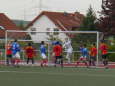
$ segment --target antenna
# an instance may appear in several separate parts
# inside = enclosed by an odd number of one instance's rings
[[[42,0],[39,0],[39,12],[41,12],[42,8]]]
[[[26,19],[26,12],[24,7],[24,22]]]

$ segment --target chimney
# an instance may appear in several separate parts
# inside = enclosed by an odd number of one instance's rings
[[[67,16],[69,14],[66,12],[64,12],[64,16]]]

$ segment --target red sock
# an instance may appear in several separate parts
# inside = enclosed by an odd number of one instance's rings
[[[44,58],[41,62],[41,66],[43,66],[45,62]]]
[[[15,59],[12,59],[12,64],[15,65]]]
[[[42,59],[41,64],[43,64],[44,63]]]
[[[45,62],[46,67],[47,66],[48,60],[46,58]]]
[[[16,59],[15,62],[17,64],[19,64],[20,60],[21,59]]]
[[[77,65],[79,65],[79,63],[81,62],[77,61]]]
[[[85,62],[85,65],[88,66],[87,62]]]

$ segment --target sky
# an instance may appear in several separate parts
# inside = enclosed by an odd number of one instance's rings
[[[39,16],[40,11],[52,11],[67,12],[73,12],[77,11],[85,15],[90,5],[91,5],[97,15],[99,14],[96,12],[101,11],[101,4],[102,0],[41,0],[41,4],[42,3],[40,6],[40,0],[0,0],[0,11],[1,13],[5,13],[10,19],[17,19],[30,20],[34,19],[38,14]]]

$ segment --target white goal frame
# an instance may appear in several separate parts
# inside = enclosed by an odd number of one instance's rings
[[[5,33],[5,46],[7,45],[8,37],[8,33],[11,32],[19,32],[32,33],[30,32],[37,33],[49,33],[47,32],[52,33],[56,32],[63,33],[80,33],[87,34],[91,33],[92,34],[96,34],[96,41],[97,39],[96,43],[97,53],[96,62],[96,66],[100,65],[99,64],[99,33],[101,32],[95,31],[31,31],[17,30],[6,30]],[[6,55],[6,47],[5,48],[5,62],[7,58]],[[33,41],[31,40],[17,40],[20,41]]]

